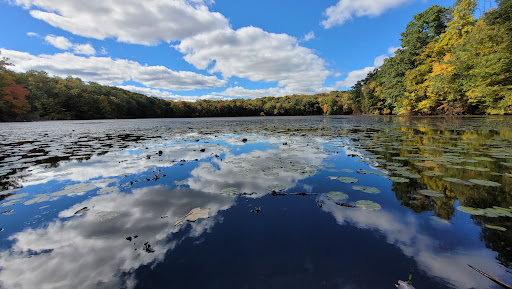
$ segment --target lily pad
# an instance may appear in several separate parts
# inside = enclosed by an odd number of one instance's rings
[[[469,181],[475,184],[486,186],[496,187],[501,186],[501,184],[496,182],[484,180],[476,179],[470,179]]]
[[[342,169],[339,171],[348,173],[352,173],[355,171],[351,169]]]
[[[82,194],[90,191],[96,188],[94,185],[85,183],[79,183],[81,184],[77,184],[64,187],[64,189],[60,191],[55,192],[50,195],[54,196],[60,196],[78,194]]]
[[[24,205],[32,205],[32,204],[44,202],[49,200],[50,198],[50,196],[46,194],[41,194],[39,195],[38,195],[34,198],[25,202],[24,201]]]
[[[370,174],[382,176],[386,176],[387,174],[383,172],[378,171],[374,171],[365,169],[361,169],[357,170],[357,173],[362,174]]]
[[[400,183],[404,183],[409,182],[409,179],[401,177],[390,177],[389,179],[394,182]]]
[[[179,186],[183,185],[187,183],[187,182],[186,178],[185,180],[179,181],[176,180],[176,181],[173,182],[178,186]]]
[[[277,184],[272,184],[267,187],[268,191],[282,191],[287,189],[287,187],[283,185]]]
[[[457,209],[458,210],[462,212],[474,215],[485,215],[485,214],[484,210],[478,208],[474,208],[465,206],[458,206]]]
[[[96,213],[96,217],[101,221],[104,221],[112,219],[120,215],[120,212],[114,211],[101,211]]]
[[[487,209],[483,209],[485,216],[490,217],[512,217],[512,213],[509,211],[498,208],[485,208]]]
[[[366,186],[353,186],[352,189],[362,191],[366,193],[375,194],[377,194],[381,192],[378,188]]]
[[[106,187],[101,189],[96,193],[101,194],[118,193],[120,192],[119,188],[114,186],[110,187]]]
[[[239,193],[239,189],[234,187],[230,187],[222,189],[220,193],[224,195],[235,195]]]
[[[340,192],[334,191],[328,192],[326,196],[334,200],[344,200],[348,198],[349,196],[347,194]]]
[[[473,159],[480,161],[494,161],[494,159],[486,157],[473,157]]]
[[[444,194],[441,193],[437,191],[431,190],[419,190],[418,192],[423,195],[434,197],[444,197]]]
[[[208,218],[210,209],[208,208],[204,209],[198,208],[194,208],[183,218],[177,221],[176,220],[175,226],[179,226],[183,224],[185,221],[194,222],[200,219]]]
[[[502,231],[506,231],[507,229],[503,227],[499,226],[492,225],[486,224],[485,223],[485,227],[491,229]]]
[[[471,182],[470,182],[458,179],[458,178],[445,177],[445,178],[442,179],[449,182],[450,182],[462,184],[467,185],[475,185]]]
[[[367,200],[360,200],[356,202],[356,206],[363,209],[368,210],[379,210],[382,208],[380,204]]]
[[[337,177],[339,178],[335,178],[339,181],[343,183],[354,183],[358,181],[358,179],[357,178],[349,177]]]
[[[438,176],[442,175],[442,173],[437,171],[426,171],[421,173],[424,175],[429,176]]]

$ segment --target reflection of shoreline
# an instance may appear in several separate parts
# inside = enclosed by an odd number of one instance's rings
[[[485,248],[462,251],[452,251],[448,252],[440,248],[440,244],[426,234],[421,232],[421,225],[416,217],[409,212],[404,217],[387,210],[370,211],[340,207],[325,197],[322,197],[323,210],[332,214],[338,224],[350,223],[362,229],[376,229],[383,233],[388,243],[393,244],[401,249],[405,255],[414,258],[419,267],[432,276],[439,277],[451,283],[457,288],[489,288],[493,283],[482,277],[467,266],[469,264],[485,269],[487,273],[505,280],[510,279],[503,267],[495,262],[496,254]]]
[[[234,203],[234,197],[208,194],[188,189],[169,190],[161,185],[134,190],[132,194],[112,194],[93,197],[60,213],[60,218],[39,229],[28,229],[9,237],[15,242],[10,251],[0,252],[0,285],[6,288],[96,288],[100,283],[109,288],[119,288],[125,285],[132,287],[137,280],[122,280],[121,275],[132,272],[142,265],[161,261],[167,251],[179,244],[180,240],[173,240],[171,236],[181,228],[173,226],[177,220],[182,218],[191,210],[198,207],[210,209],[210,218],[191,223],[186,237],[196,238],[214,226],[218,212],[230,208]],[[154,253],[143,252],[144,242],[151,245]],[[80,216],[74,216],[75,212],[87,206],[89,211]],[[115,218],[99,221],[98,216],[108,216],[110,211]],[[136,235],[138,237],[129,241],[125,238]]]

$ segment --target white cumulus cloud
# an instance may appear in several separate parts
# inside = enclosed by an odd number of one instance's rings
[[[123,82],[131,80],[142,84],[149,87],[173,90],[192,90],[202,88],[208,88],[221,87],[226,85],[226,81],[219,79],[214,76],[207,76],[187,71],[174,71],[163,66],[146,66],[134,61],[123,59],[113,59],[109,57],[86,57],[78,56],[68,52],[51,55],[33,55],[28,53],[4,49],[0,49],[3,56],[7,57],[15,65],[11,68],[17,72],[24,72],[30,70],[43,70],[47,72],[51,75],[55,75],[63,77],[69,76],[78,77],[86,81],[92,81],[107,85],[121,85]]]
[[[30,10],[30,15],[51,25],[74,34],[97,39],[114,38],[121,42],[151,45],[164,41],[169,42],[178,40],[204,32],[225,28],[229,26],[228,20],[219,13],[209,11],[208,5],[211,1],[189,0],[147,0],[143,1],[135,0],[111,0],[93,1],[71,0],[11,0],[16,4]]]
[[[141,87],[130,85],[119,85],[116,87],[123,89],[133,92],[143,94],[147,96],[154,97],[156,97],[168,100],[179,101],[195,101],[200,97],[196,96],[189,96],[177,95],[167,91],[162,91],[162,90],[145,87]]]
[[[45,41],[51,45],[59,49],[66,50],[68,50],[73,49],[74,53],[79,54],[88,55],[92,55],[96,54],[96,50],[94,48],[91,44],[78,44],[70,42],[66,37],[60,36],[48,35],[45,37]]]
[[[335,86],[338,87],[342,87],[349,88],[351,87],[358,81],[365,78],[369,72],[373,71],[376,67],[366,67],[362,69],[349,72],[346,78],[342,81],[336,82]]]
[[[388,10],[411,1],[413,0],[339,0],[337,4],[329,7],[324,13],[327,18],[321,22],[322,26],[325,28],[330,28],[334,26],[343,24],[354,17],[369,16],[373,17],[378,16]]]
[[[251,99],[269,96],[275,96],[281,88],[254,89],[246,89],[240,86],[235,86],[237,87],[231,87],[221,92],[215,92],[211,94],[217,95],[236,98],[251,98]]]
[[[303,39],[303,41],[308,41],[314,39],[315,37],[314,31],[311,31],[305,35]]]
[[[335,85],[337,87],[341,87],[348,88],[353,86],[356,82],[365,78],[368,73],[381,66],[386,58],[394,56],[399,47],[389,47],[386,54],[381,54],[383,55],[378,56],[374,59],[373,66],[366,67],[362,69],[349,72],[345,80],[336,82]]]
[[[73,45],[68,39],[62,36],[47,35],[45,38],[45,41],[58,49],[67,50],[74,46]]]
[[[184,54],[184,59],[199,69],[207,70],[211,73],[220,72],[225,79],[234,76],[248,79],[252,81],[276,82],[281,87],[286,86],[287,91],[293,93],[307,93],[314,92],[321,88],[325,80],[331,73],[325,67],[324,61],[310,49],[300,46],[297,39],[286,34],[276,34],[267,32],[255,27],[245,27],[237,30],[227,29],[205,33],[185,39],[180,44],[175,46],[177,50]]]
[[[89,55],[93,55],[97,52],[96,51],[91,44],[75,44],[73,47],[73,49],[74,53],[78,54]]]

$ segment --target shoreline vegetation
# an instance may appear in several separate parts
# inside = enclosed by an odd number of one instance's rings
[[[512,0],[497,0],[498,7],[485,12],[479,19],[475,19],[476,0],[457,0],[452,9],[435,5],[416,15],[401,35],[401,46],[392,57],[387,58],[383,65],[368,74],[365,79],[358,81],[349,91],[335,91],[312,95],[295,95],[280,97],[269,96],[255,99],[209,100],[200,100],[193,102],[165,100],[91,82],[87,84],[78,78],[49,76],[45,71],[30,71],[20,74],[9,70],[9,59],[0,57],[0,121],[29,121],[44,120],[162,118],[202,117],[276,116],[339,115],[357,114],[382,115],[501,115],[512,114]]]

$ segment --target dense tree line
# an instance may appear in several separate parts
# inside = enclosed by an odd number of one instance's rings
[[[168,101],[161,99],[127,91],[120,88],[100,85],[96,83],[84,83],[81,79],[70,77],[65,78],[51,77],[44,71],[29,71],[25,73],[17,73],[7,70],[8,61],[4,58],[0,75],[0,120],[7,121],[35,120],[81,119],[127,118],[213,117],[224,116],[256,116],[342,114],[349,114],[353,112],[348,104],[350,94],[346,92],[334,92],[315,95],[297,95],[281,97],[267,97],[255,99],[237,99],[224,101],[202,100],[194,102],[176,101]]]
[[[497,0],[498,7],[487,12],[476,21],[473,16],[476,8],[476,0],[457,0],[453,8],[446,8],[435,5],[415,16],[401,35],[401,47],[394,56],[387,59],[381,67],[375,70],[353,87],[353,108],[369,114],[512,114],[512,0]]]
[[[487,12],[478,20],[474,19],[476,0],[457,0],[453,8],[447,8],[435,5],[416,15],[401,35],[401,47],[393,57],[387,58],[382,66],[367,75],[365,79],[357,82],[350,91],[337,91],[314,95],[297,95],[281,97],[265,97],[251,100],[237,99],[224,101],[202,100],[195,102],[174,102],[127,91],[119,88],[84,82],[77,78],[69,77],[65,78],[53,77],[42,71],[29,71],[25,73],[15,73],[8,70],[8,59],[0,58],[0,121],[27,120],[186,117],[304,115],[358,114],[512,114],[512,0],[498,0],[498,7]]]

